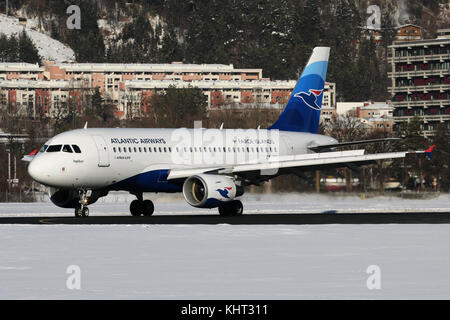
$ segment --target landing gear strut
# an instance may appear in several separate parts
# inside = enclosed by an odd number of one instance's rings
[[[75,209],[75,217],[88,217],[89,215],[89,210],[87,206],[87,205],[89,201],[89,196],[91,195],[92,191],[90,190],[86,191],[81,189],[80,191],[79,189],[79,195],[80,199],[79,203]]]
[[[140,215],[147,216],[151,216],[154,212],[154,205],[152,201],[150,200],[143,200],[142,195],[142,193],[137,193],[139,194],[134,194],[137,196],[137,200],[133,200],[130,205],[130,211],[133,216],[142,216]]]
[[[242,215],[243,211],[243,206],[241,201],[237,200],[232,200],[234,201],[227,202],[218,207],[219,213],[222,216],[238,216]]]

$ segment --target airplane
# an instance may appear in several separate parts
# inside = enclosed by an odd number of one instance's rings
[[[318,134],[319,121],[329,56],[330,47],[315,47],[283,111],[275,123],[267,129],[223,129],[223,125],[218,129],[188,128],[86,128],[72,130],[57,135],[46,142],[39,151],[28,154],[24,160],[29,161],[28,173],[36,181],[50,188],[50,199],[58,207],[75,209],[75,217],[89,217],[88,206],[112,191],[123,190],[137,196],[130,204],[130,213],[134,216],[151,216],[154,212],[154,203],[143,198],[143,193],[182,193],[187,203],[198,208],[218,208],[219,214],[225,216],[238,216],[243,214],[243,203],[237,198],[243,195],[245,187],[259,184],[284,174],[295,174],[332,167],[355,167],[372,163],[377,160],[403,158],[412,151],[366,154],[364,149],[341,151],[336,150],[341,147],[397,139],[393,138],[339,143],[335,138]]]

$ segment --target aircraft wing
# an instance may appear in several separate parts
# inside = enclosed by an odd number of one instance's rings
[[[205,173],[214,174],[235,174],[240,176],[244,176],[248,175],[255,176],[255,172],[259,172],[259,175],[266,176],[276,176],[278,172],[287,169],[306,171],[320,169],[326,167],[345,167],[351,165],[359,165],[370,164],[377,160],[399,158],[403,158],[409,153],[423,153],[423,151],[411,151],[369,154],[364,154],[365,149],[357,150],[333,152],[328,152],[305,154],[290,156],[274,157],[262,162],[252,162],[224,167],[214,167],[194,169],[177,169],[171,170],[168,176],[168,180],[175,179],[181,179],[189,177],[193,175]]]
[[[396,141],[403,140],[400,138],[380,138],[382,139],[361,140],[357,141],[343,142],[340,143],[323,145],[313,146],[307,148],[315,152],[320,152],[330,150],[336,148],[350,146],[354,145],[367,144],[383,142],[392,141]]]

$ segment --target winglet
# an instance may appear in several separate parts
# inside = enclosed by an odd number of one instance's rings
[[[36,154],[37,154],[38,150],[39,149],[36,149],[34,150],[30,153],[29,154],[24,156],[21,160],[27,162],[31,162]]]
[[[84,129],[87,129],[88,125],[88,124],[87,120],[84,126]]]
[[[432,145],[431,147],[426,150],[425,149],[425,153],[429,159],[430,160],[432,160],[432,152],[435,146],[436,145]]]

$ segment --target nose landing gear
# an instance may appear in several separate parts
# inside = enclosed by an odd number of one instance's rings
[[[89,198],[92,193],[92,190],[82,190],[82,189],[78,191],[80,199],[79,203],[75,209],[75,217],[88,217],[89,215],[89,210],[87,206],[88,202],[89,202]]]

